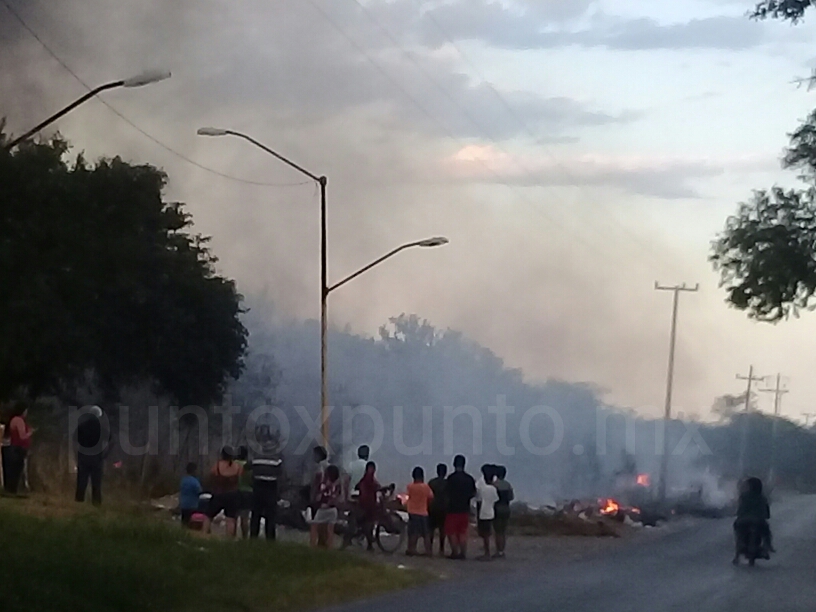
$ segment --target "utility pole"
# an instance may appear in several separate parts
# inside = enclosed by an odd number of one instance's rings
[[[742,434],[739,462],[739,472],[740,478],[745,478],[745,468],[747,447],[748,435],[748,417],[750,409],[750,404],[752,383],[764,381],[766,377],[758,377],[754,376],[754,370],[751,364],[748,376],[736,375],[737,380],[747,380],[747,387],[745,399]]]
[[[667,383],[664,418],[663,443],[663,450],[661,460],[661,469],[659,481],[659,498],[661,502],[665,502],[668,466],[668,427],[671,416],[671,406],[674,371],[674,362],[676,339],[676,332],[679,298],[680,292],[697,292],[700,284],[696,284],[693,288],[687,287],[685,283],[675,286],[662,286],[656,281],[654,287],[657,291],[673,291],[673,304],[671,325]]]
[[[771,449],[770,462],[768,476],[768,485],[773,486],[775,478],[776,443],[777,439],[778,425],[781,406],[781,396],[789,391],[781,387],[781,374],[777,374],[776,381],[776,385],[774,389],[761,389],[762,392],[770,392],[774,393],[774,417],[772,422]]]

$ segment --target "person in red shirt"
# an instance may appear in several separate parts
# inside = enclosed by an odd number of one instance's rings
[[[420,467],[415,467],[412,472],[413,483],[407,486],[408,499],[406,504],[409,516],[408,529],[408,546],[406,554],[411,557],[417,554],[417,543],[419,538],[423,538],[425,555],[432,556],[432,549],[428,518],[429,505],[435,495],[429,485],[424,482],[424,470]]]
[[[221,452],[220,460],[216,462],[211,471],[211,487],[212,495],[208,515],[209,520],[204,527],[206,533],[210,533],[211,521],[223,510],[226,520],[226,533],[229,538],[235,538],[237,529],[237,519],[239,507],[239,482],[243,472],[243,466],[235,460],[236,451],[230,446],[224,446]]]
[[[9,423],[9,429],[10,445],[7,449],[7,457],[5,479],[4,484],[8,493],[17,494],[20,480],[24,471],[25,461],[29,451],[34,430],[27,424],[28,407],[20,401],[16,406],[12,417]]]
[[[376,465],[373,461],[369,461],[366,465],[365,473],[355,488],[359,491],[358,503],[362,526],[367,542],[367,548],[369,551],[373,550],[374,535],[373,531],[377,516],[378,508],[378,502],[377,495],[382,489],[376,478]]]

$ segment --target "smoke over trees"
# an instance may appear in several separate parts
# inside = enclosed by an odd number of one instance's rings
[[[659,471],[662,423],[604,403],[601,391],[590,385],[551,380],[537,385],[526,380],[520,371],[506,367],[499,357],[455,330],[439,329],[417,315],[402,315],[390,319],[375,338],[335,329],[329,332],[329,357],[332,448],[340,462],[360,444],[370,444],[382,478],[405,485],[414,464],[431,471],[437,462],[449,463],[454,453],[466,454],[474,471],[483,463],[505,464],[521,499],[538,502],[565,497],[593,496],[608,492],[633,458],[638,473],[650,473],[655,483]],[[298,465],[298,455],[319,440],[307,421],[317,419],[319,400],[319,324],[314,321],[275,321],[274,315],[263,320],[253,309],[247,324],[252,331],[246,370],[258,381],[267,376],[266,394],[286,418],[286,451]],[[742,436],[744,396],[727,396],[716,403],[730,406],[718,423],[670,422],[667,432],[670,452],[670,485],[680,487],[691,486],[712,474],[735,480]],[[777,474],[791,484],[809,483],[809,467],[816,458],[816,437],[797,425],[780,420],[777,459]],[[747,466],[764,479],[769,467],[772,417],[750,413]],[[232,401],[248,414],[258,406],[259,389],[244,377],[232,388]]]

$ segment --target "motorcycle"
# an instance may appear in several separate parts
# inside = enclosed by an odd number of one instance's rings
[[[751,524],[743,528],[741,533],[738,536],[739,547],[738,548],[738,553],[735,559],[735,564],[738,564],[740,556],[744,556],[747,559],[749,566],[754,566],[757,559],[770,560],[770,555],[762,536],[762,532],[759,525],[755,524]]]

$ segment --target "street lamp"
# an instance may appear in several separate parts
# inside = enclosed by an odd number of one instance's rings
[[[161,81],[170,78],[171,72],[155,71],[148,71],[130,78],[111,82],[100,86],[90,91],[57,113],[51,116],[24,134],[8,143],[5,148],[9,150],[38,132],[65,115],[72,110],[103,91],[120,87],[131,88],[141,87]]]
[[[396,248],[350,275],[342,280],[327,288],[327,294],[344,285],[350,281],[395,255],[404,250],[415,247],[431,248],[445,245],[450,241],[444,237],[434,237],[428,239],[407,243]]]
[[[321,358],[321,434],[323,446],[328,449],[329,443],[328,412],[327,342],[328,307],[327,300],[331,292],[400,252],[409,248],[417,247],[430,248],[448,244],[448,239],[443,237],[435,237],[405,244],[398,247],[333,285],[329,286],[327,276],[327,200],[326,195],[327,177],[314,174],[249,136],[245,134],[231,130],[207,127],[197,129],[197,135],[210,137],[233,136],[244,139],[318,183],[320,187],[321,199]]]

